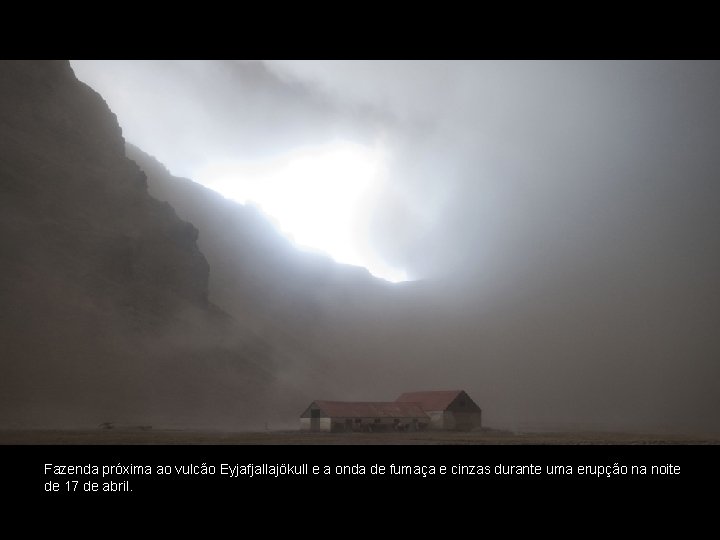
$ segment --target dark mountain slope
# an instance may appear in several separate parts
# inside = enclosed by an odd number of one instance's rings
[[[87,425],[104,421],[154,423],[178,425],[240,424],[263,421],[262,408],[271,384],[271,348],[207,301],[208,264],[196,245],[197,228],[179,218],[169,205],[149,196],[144,173],[125,156],[124,141],[116,119],[100,96],[75,78],[67,61],[4,61],[0,63],[0,341],[0,422],[5,425]]]
[[[192,222],[199,230],[198,245],[210,263],[209,298],[237,319],[280,349],[293,351],[278,366],[277,375],[304,396],[362,396],[375,390],[376,375],[388,358],[376,351],[377,330],[388,321],[388,309],[396,304],[402,295],[399,287],[372,277],[366,269],[337,263],[323,255],[299,250],[280,234],[268,218],[257,208],[235,202],[189,179],[174,177],[161,163],[129,143],[126,152],[147,174],[149,191],[155,197],[171,204],[182,218]],[[402,319],[408,310],[392,310]],[[296,407],[301,408],[307,405],[298,400]],[[393,324],[402,323],[393,316]],[[392,384],[401,385],[403,380],[397,380]]]

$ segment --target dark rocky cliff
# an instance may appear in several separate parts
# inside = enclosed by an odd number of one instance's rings
[[[197,246],[198,229],[178,217],[172,207],[149,196],[144,172],[125,156],[125,142],[115,117],[99,94],[76,79],[68,61],[1,61],[0,68],[0,339],[3,349],[0,362],[0,423],[7,425],[87,425],[105,421],[155,423],[177,425],[235,425],[262,420],[262,404],[271,381],[271,347],[237,325],[232,318],[208,302],[209,265]]]

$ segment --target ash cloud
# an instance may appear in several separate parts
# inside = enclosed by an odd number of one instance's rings
[[[205,160],[257,155],[339,136],[369,141],[381,135],[390,153],[390,184],[368,207],[365,226],[367,240],[387,262],[422,280],[423,293],[380,316],[385,325],[368,322],[377,305],[357,305],[365,325],[333,330],[328,336],[339,356],[402,378],[403,387],[375,387],[393,394],[411,384],[427,387],[461,384],[480,401],[490,420],[509,425],[583,424],[637,429],[720,430],[720,342],[715,329],[720,318],[720,245],[716,239],[720,224],[720,62],[660,61],[364,62],[72,63],[79,77],[100,91],[118,116],[126,138],[160,159],[172,172],[188,176]]]

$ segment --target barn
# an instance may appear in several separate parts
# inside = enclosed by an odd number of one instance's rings
[[[464,390],[450,390],[448,391],[428,391],[404,393],[393,402],[354,402],[317,400],[311,403],[300,417],[301,431],[348,432],[409,431],[419,431],[427,429],[467,431],[481,427],[482,411]]]
[[[403,403],[408,404],[413,403],[418,404],[430,419],[429,429],[468,431],[472,429],[481,427],[482,416],[480,407],[473,401],[464,390],[451,390],[449,391],[428,391],[404,393],[397,398],[396,403]]]
[[[388,402],[357,402],[325,401],[319,400],[311,403],[300,417],[301,431],[347,432],[413,431],[418,431],[426,429],[430,422],[430,417],[426,414],[418,403]]]

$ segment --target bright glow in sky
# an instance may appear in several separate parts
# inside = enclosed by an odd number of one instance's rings
[[[253,202],[276,221],[283,233],[298,246],[325,252],[337,262],[365,267],[375,276],[393,282],[406,281],[407,277],[403,270],[387,266],[361,240],[366,236],[359,228],[364,223],[363,214],[368,208],[367,201],[369,196],[380,187],[385,178],[384,156],[381,147],[370,147],[344,141],[340,141],[319,146],[303,147],[282,155],[260,161],[230,161],[211,164],[194,173],[194,177],[201,183],[231,199],[242,203]]]

